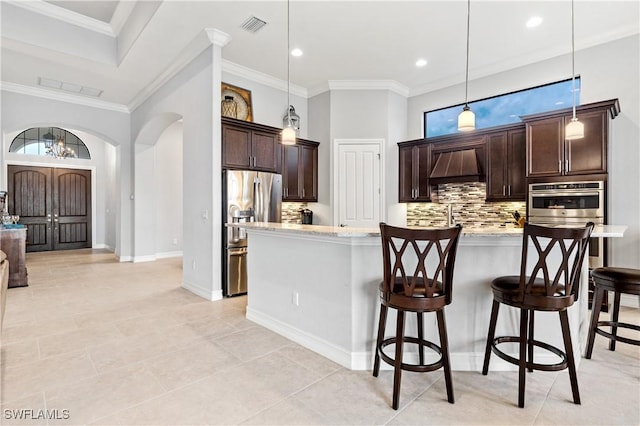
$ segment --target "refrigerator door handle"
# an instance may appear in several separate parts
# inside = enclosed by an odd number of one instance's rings
[[[261,183],[260,179],[257,176],[254,180],[254,201],[253,199],[254,207],[254,220],[260,222],[264,221],[262,216],[263,210],[262,202]]]

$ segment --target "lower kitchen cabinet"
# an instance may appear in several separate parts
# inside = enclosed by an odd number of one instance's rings
[[[512,130],[503,131],[493,134],[489,134],[487,138],[487,180],[486,195],[487,201],[524,201],[526,196],[526,179],[525,175],[526,157],[526,133],[524,127]]]
[[[318,197],[317,193],[318,155],[318,151],[319,143],[301,139],[297,139],[295,145],[285,145],[281,148],[283,153],[282,164],[283,186],[283,201],[317,202]]]

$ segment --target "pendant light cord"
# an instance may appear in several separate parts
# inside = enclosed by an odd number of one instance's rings
[[[469,35],[470,29],[470,0],[468,0],[467,27],[466,51],[466,65],[465,88],[465,107],[468,107],[468,96],[469,64],[469,49],[470,39]]]
[[[290,107],[291,103],[290,102],[290,2],[291,1],[287,0],[287,115],[288,127],[291,127],[292,123],[291,124]]]
[[[572,93],[573,115],[573,120],[577,119],[576,118],[576,100],[575,77],[575,50],[574,35],[575,31],[574,26],[574,0],[572,0],[571,5],[571,17],[572,25],[571,30],[572,36],[571,41],[572,39]]]

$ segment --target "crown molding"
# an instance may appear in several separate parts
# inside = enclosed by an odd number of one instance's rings
[[[117,5],[111,20],[110,24],[113,32],[116,36],[120,34],[120,32],[126,23],[128,19],[135,7],[138,1],[119,1]]]
[[[227,60],[222,60],[222,70],[227,73],[253,81],[285,92],[287,91],[287,81],[254,70]],[[290,90],[291,94],[307,99],[308,95],[307,89],[301,86],[290,84]]]
[[[116,35],[111,25],[93,18],[80,14],[41,0],[22,1],[18,0],[2,0],[17,7],[55,19],[108,36],[115,37]]]
[[[329,80],[328,83],[329,90],[388,90],[396,93],[407,98],[409,95],[409,88],[393,80]]]
[[[161,87],[213,43],[229,42],[232,37],[221,31],[213,29],[203,29],[191,42],[187,47],[180,52],[180,53],[163,72],[158,75],[154,80],[140,91],[128,105],[129,109],[133,111],[143,103]]]
[[[215,29],[209,28],[205,28],[204,30],[211,43],[217,46],[222,47],[226,46],[231,40],[231,36],[225,32]]]
[[[52,100],[70,103],[119,112],[126,113],[130,113],[130,110],[124,105],[85,97],[46,89],[38,87],[33,87],[4,81],[0,83],[0,90],[31,96]]]

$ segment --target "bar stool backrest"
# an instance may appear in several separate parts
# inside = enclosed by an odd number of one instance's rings
[[[462,229],[460,225],[452,228],[440,229],[413,229],[394,227],[381,222],[380,226],[383,250],[383,282],[381,288],[381,298],[394,305],[393,300],[399,297],[410,298],[419,303],[416,299],[435,298],[441,299],[441,306],[451,303],[452,286],[454,266],[458,241]]]
[[[583,260],[588,249],[589,239],[594,227],[594,223],[590,222],[583,227],[550,227],[528,224],[524,226],[519,291],[519,300],[527,307],[540,310],[556,310],[572,305],[578,297],[580,279]],[[531,246],[535,249],[535,253],[529,253]]]

